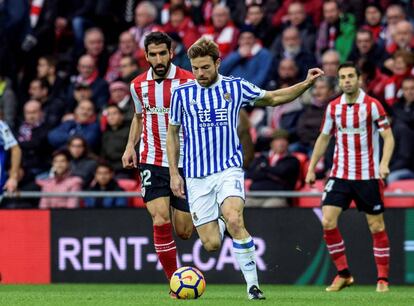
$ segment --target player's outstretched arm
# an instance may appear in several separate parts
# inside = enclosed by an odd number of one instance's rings
[[[180,151],[180,146],[179,133],[181,126],[177,125],[169,124],[168,128],[167,137],[167,154],[169,166],[170,178],[170,187],[175,196],[185,198],[184,183],[183,179],[179,173],[178,164],[179,157]]]
[[[254,104],[257,106],[276,106],[290,102],[294,100],[309,88],[313,85],[317,78],[323,75],[324,73],[321,69],[317,68],[310,68],[308,72],[306,80],[303,81],[289,87],[272,91],[267,91],[263,98],[259,100]]]
[[[135,114],[131,123],[128,140],[124,153],[122,157],[122,163],[124,168],[128,169],[133,168],[137,168],[138,164],[137,155],[135,149],[135,147],[138,143],[140,139],[142,131],[142,114]]]
[[[381,159],[379,171],[380,171],[380,176],[382,179],[386,179],[390,172],[389,167],[389,163],[392,156],[395,144],[395,143],[391,128],[388,128],[380,132],[380,134],[384,141],[382,158]]]
[[[305,179],[306,183],[310,184],[312,185],[315,181],[316,180],[315,169],[316,165],[321,157],[324,155],[328,146],[331,136],[323,133],[320,133],[315,144],[314,148],[309,165],[306,177]]]

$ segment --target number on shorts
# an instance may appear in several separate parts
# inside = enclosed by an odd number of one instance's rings
[[[151,176],[151,171],[147,169],[146,169],[142,171],[140,175],[141,175],[141,180],[143,188],[144,187],[150,186],[151,184],[150,180]]]
[[[328,181],[325,186],[324,191],[329,192],[332,190],[333,186],[335,181],[331,179],[329,180]]]
[[[235,189],[240,190],[238,191],[242,192],[242,188],[241,183],[239,180],[236,180],[235,183]]]

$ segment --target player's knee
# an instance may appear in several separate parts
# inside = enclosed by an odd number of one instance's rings
[[[191,228],[193,227],[189,228],[182,229],[178,231],[177,230],[177,235],[178,235],[180,239],[187,240],[191,237],[193,229]]]
[[[371,233],[374,234],[382,231],[385,230],[385,226],[384,222],[379,221],[369,222],[369,228]]]
[[[337,221],[335,219],[331,218],[323,217],[322,219],[322,223],[323,229],[327,230],[331,229],[334,229],[337,225]]]
[[[243,227],[243,222],[242,218],[239,214],[235,213],[233,214],[231,214],[226,217],[226,222],[227,226],[231,231],[235,232],[240,231]]]
[[[171,222],[169,216],[165,216],[161,214],[153,214],[155,215],[150,215],[152,216],[153,224],[154,225],[158,226],[162,226],[163,225]]]
[[[203,245],[206,251],[211,252],[217,251],[220,247],[221,245],[221,241],[218,239],[209,239],[205,241],[204,240]]]

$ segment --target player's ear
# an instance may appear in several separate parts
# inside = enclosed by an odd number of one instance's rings
[[[169,51],[170,55],[170,59],[172,59],[174,56],[174,52],[172,47]]]
[[[219,57],[215,62],[216,69],[218,69],[219,68],[221,63],[221,59]]]

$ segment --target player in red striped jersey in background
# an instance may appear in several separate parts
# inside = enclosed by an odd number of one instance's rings
[[[345,250],[344,242],[337,226],[338,216],[350,206],[351,200],[355,201],[358,210],[365,212],[369,228],[372,234],[373,242],[373,251],[378,274],[376,292],[388,292],[389,256],[390,252],[388,236],[385,227],[383,215],[384,208],[383,197],[383,181],[389,173],[389,164],[394,146],[394,140],[386,114],[380,102],[364,93],[360,87],[360,74],[354,63],[348,62],[339,66],[338,70],[339,84],[343,94],[329,103],[326,110],[319,137],[316,142],[307,173],[306,182],[311,184],[315,183],[315,166],[326,150],[331,136],[335,136],[335,146],[334,161],[329,180],[326,183],[322,200],[322,224],[327,247],[338,273],[331,285],[325,289],[329,291],[338,291],[353,284],[354,280],[349,270]],[[379,161],[380,153],[379,134],[384,140],[381,163]]]
[[[144,43],[146,59],[151,66],[149,70],[136,77],[131,83],[131,93],[134,101],[135,115],[131,124],[128,142],[122,160],[124,168],[135,168],[139,166],[141,177],[142,192],[145,204],[153,222],[154,246],[160,262],[169,280],[177,268],[176,251],[176,246],[173,236],[173,225],[178,236],[183,239],[187,239],[191,236],[193,229],[192,221],[186,200],[175,198],[170,189],[170,179],[166,149],[166,139],[171,92],[174,87],[193,79],[193,74],[170,63],[174,53],[171,48],[171,38],[163,32],[152,32],[146,36]],[[140,141],[140,156],[138,161],[135,147]],[[173,223],[170,216],[170,204],[173,208],[172,213]],[[182,168],[182,157],[179,162]]]

